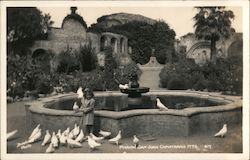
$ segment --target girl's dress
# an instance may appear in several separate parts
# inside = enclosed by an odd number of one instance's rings
[[[94,109],[95,101],[92,97],[91,99],[82,98],[81,102],[82,104],[80,108],[80,109],[84,109],[85,113],[83,111],[83,116],[82,116],[80,124],[85,125],[93,125],[94,123]]]

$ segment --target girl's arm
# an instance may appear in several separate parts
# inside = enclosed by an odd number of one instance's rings
[[[95,100],[93,99],[92,98],[87,108],[84,109],[84,113],[87,113],[94,110]]]
[[[80,108],[79,107],[78,112],[84,112],[85,114],[86,109],[84,108]]]
[[[85,109],[85,107],[81,107],[75,112],[80,112],[87,113],[93,110],[94,110],[95,100],[93,99],[92,98],[89,104]]]

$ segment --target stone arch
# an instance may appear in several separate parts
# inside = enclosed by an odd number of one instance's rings
[[[32,54],[32,58],[35,59],[40,59],[46,56],[47,55],[47,51],[44,49],[41,48],[34,50]]]
[[[116,38],[114,37],[112,37],[111,40],[111,45],[114,53],[117,53],[118,49],[117,43],[118,43]]]
[[[39,49],[34,50],[32,54],[32,58],[33,62],[34,63],[38,65],[40,65],[40,67],[41,67],[43,71],[50,71],[51,69],[51,56],[47,50],[39,48]]]
[[[103,51],[106,46],[107,46],[108,42],[107,37],[105,36],[101,36],[100,41],[100,51]]]
[[[187,55],[191,54],[195,51],[194,50],[201,48],[210,48],[210,42],[206,41],[202,41],[197,43],[196,43],[187,51]]]
[[[202,65],[206,63],[208,62],[206,61],[209,61],[211,57],[210,52],[210,42],[204,41],[200,42],[199,42],[193,45],[189,50],[186,55],[188,59],[189,58],[190,58],[194,59],[196,64]]]

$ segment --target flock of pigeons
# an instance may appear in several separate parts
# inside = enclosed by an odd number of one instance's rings
[[[82,142],[87,141],[90,149],[93,150],[101,145],[104,139],[108,139],[109,144],[114,144],[119,145],[122,137],[121,133],[121,129],[118,133],[114,138],[110,138],[111,134],[111,132],[100,130],[99,133],[100,136],[96,136],[92,133],[91,132],[88,136],[84,136],[83,130],[76,124],[75,125],[71,132],[69,126],[65,131],[61,132],[60,128],[57,133],[53,132],[52,131],[52,136],[49,132],[49,130],[46,130],[46,132],[42,142],[41,145],[42,146],[49,144],[46,150],[44,151],[47,153],[51,153],[55,152],[55,149],[59,148],[60,144],[62,146],[67,146],[71,148],[75,148],[82,147]],[[30,148],[32,143],[42,140],[42,131],[39,123],[34,129],[27,140],[23,141],[25,142],[17,143],[16,147],[21,149],[21,150],[25,149]],[[222,129],[213,136],[217,137],[221,137],[223,138],[227,132],[227,124],[224,124]],[[7,140],[10,140],[19,131],[15,130],[14,131],[7,133]],[[133,142],[136,149],[139,145],[139,140],[135,134],[133,137]]]
[[[97,136],[92,133],[91,133],[87,136],[85,136],[82,129],[76,124],[75,125],[71,132],[69,126],[65,131],[61,132],[60,128],[57,133],[53,132],[52,131],[52,136],[49,132],[49,130],[46,130],[45,136],[43,137],[43,141],[42,141],[41,146],[45,146],[49,144],[46,150],[44,151],[47,153],[52,153],[56,151],[54,150],[60,147],[58,146],[67,146],[71,148],[83,147],[82,146],[82,142],[87,141],[90,149],[93,150],[97,147],[101,146],[102,143],[104,139],[108,139],[109,144],[116,144],[118,147],[120,141],[122,137],[121,133],[121,129],[115,137],[111,138],[110,139],[111,133],[111,132],[100,130],[99,133],[100,136]],[[42,131],[39,123],[34,129],[30,135],[28,139],[23,142],[19,143],[18,142],[16,148],[25,149],[30,148],[32,143],[42,140]],[[7,140],[11,139],[17,132],[17,130],[16,130],[7,134]],[[134,137],[133,141],[135,146],[138,147],[139,143],[139,139],[138,139],[135,134]]]
[[[109,132],[101,130],[99,132],[100,137],[93,135],[95,134],[91,133],[87,136],[85,136],[82,129],[76,124],[75,125],[71,132],[69,126],[65,131],[61,132],[60,128],[57,133],[53,132],[52,131],[52,136],[49,132],[49,130],[46,130],[46,132],[42,142],[41,145],[42,146],[49,144],[45,152],[47,153],[51,153],[55,152],[55,149],[59,148],[60,144],[62,146],[68,146],[72,148],[78,147],[82,147],[82,142],[87,141],[90,149],[92,150],[96,148],[97,147],[101,146],[102,142],[104,139],[108,139],[109,142],[109,143],[116,144],[118,147],[120,141],[122,137],[121,133],[121,129],[118,133],[114,138],[109,139],[111,135],[111,132]],[[23,142],[19,143],[18,142],[16,148],[25,149],[30,148],[32,143],[36,142],[41,140],[42,136],[42,131],[39,123],[34,129],[30,135],[28,139]],[[227,126],[228,125],[224,124],[222,129],[213,136],[218,137],[224,137],[227,132]],[[157,98],[157,106],[161,112],[163,110],[168,110],[168,108],[161,102],[159,98]],[[7,140],[11,140],[15,135],[15,134],[19,131],[15,130],[14,131],[7,133]],[[133,142],[136,148],[139,146],[139,140],[136,135],[134,135],[133,140]],[[82,98],[83,94],[82,87],[79,87],[78,91],[77,89],[78,98]],[[125,89],[130,87],[126,84],[124,85],[120,84],[118,88]],[[75,110],[79,108],[76,101],[73,106],[73,110]]]

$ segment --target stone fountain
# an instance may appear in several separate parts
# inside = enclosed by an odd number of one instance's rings
[[[146,93],[149,92],[149,88],[147,87],[140,87],[139,83],[138,82],[138,75],[135,73],[131,73],[130,77],[129,88],[124,89],[120,89],[121,92],[127,94],[128,94],[128,108],[125,109],[139,109],[143,108],[142,103],[142,93]]]

